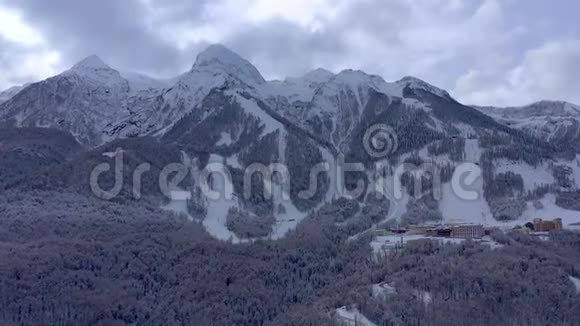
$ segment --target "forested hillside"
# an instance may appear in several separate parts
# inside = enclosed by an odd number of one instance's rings
[[[554,233],[548,242],[518,234],[496,235],[504,247],[495,250],[470,242],[460,245],[438,245],[429,241],[408,246],[402,251],[378,259],[372,257],[367,238],[347,242],[347,234],[330,218],[339,214],[348,218],[353,209],[344,203],[338,211],[322,211],[315,217],[308,218],[285,238],[277,241],[266,240],[240,245],[215,240],[198,224],[177,216],[171,216],[146,203],[121,205],[88,198],[75,194],[37,191],[28,193],[10,192],[0,198],[0,301],[2,305],[0,316],[3,325],[336,325],[334,309],[355,304],[369,319],[379,325],[462,325],[469,324],[524,325],[575,325],[580,311],[580,297],[569,277],[580,277],[580,235],[572,233]],[[373,296],[372,284],[388,282],[397,292],[386,296]],[[417,293],[429,293],[428,303]]]

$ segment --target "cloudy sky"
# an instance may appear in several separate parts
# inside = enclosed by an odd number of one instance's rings
[[[359,69],[383,76],[388,82],[406,75],[416,76],[445,89],[462,102],[484,105],[521,105],[540,99],[562,99],[580,104],[580,26],[577,22],[580,5],[576,0],[549,1],[535,0],[296,0],[289,1],[247,0],[0,0],[0,89],[48,77],[66,69],[84,57],[95,53],[114,68],[136,71],[160,77],[173,76],[188,69],[193,63],[198,52],[211,43],[223,43],[255,64],[267,79],[297,76],[319,66],[337,72],[346,68]]]

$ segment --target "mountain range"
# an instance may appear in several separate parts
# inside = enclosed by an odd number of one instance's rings
[[[219,238],[249,238],[259,235],[282,236],[310,212],[327,209],[330,203],[339,204],[343,194],[334,189],[336,175],[326,172],[318,176],[319,189],[308,199],[300,196],[311,180],[310,171],[321,162],[335,162],[342,155],[346,161],[362,163],[364,170],[346,176],[346,188],[353,189],[361,178],[366,181],[363,194],[354,198],[366,212],[379,212],[369,221],[361,222],[358,214],[353,234],[391,220],[406,223],[447,221],[521,224],[535,217],[561,217],[568,223],[580,222],[578,203],[580,182],[580,107],[566,102],[544,101],[521,107],[500,108],[465,105],[456,100],[446,91],[414,77],[406,77],[394,82],[356,70],[345,70],[336,74],[320,68],[303,76],[279,81],[266,81],[252,64],[222,45],[212,45],[199,54],[190,70],[170,80],[157,80],[143,75],[115,70],[95,56],[88,57],[59,75],[0,93],[0,124],[8,128],[25,128],[29,134],[40,128],[56,129],[60,138],[63,132],[72,135],[78,144],[68,157],[59,151],[58,160],[49,170],[37,172],[33,182],[27,172],[20,181],[11,180],[1,184],[4,188],[29,186],[40,182],[68,189],[85,189],[90,170],[120,146],[135,164],[145,160],[155,161],[158,174],[165,163],[188,157],[198,158],[203,166],[211,162],[224,162],[233,172],[230,180],[237,195],[242,193],[242,171],[254,163],[284,163],[291,177],[288,201],[258,195],[226,203],[188,202],[186,213],[202,221],[210,233]],[[370,199],[372,191],[369,180],[378,175],[373,166],[379,162],[394,167],[401,163],[420,163],[430,162],[444,171],[442,198],[414,197],[376,201]],[[450,181],[456,168],[467,162],[478,166],[482,174],[480,182],[470,186],[481,195],[467,202],[451,190]],[[396,149],[383,158],[370,155],[364,146],[365,133],[376,124],[388,126],[396,136]],[[244,235],[233,230],[234,214],[241,214],[256,225]],[[13,156],[0,164],[14,164],[14,151],[29,145],[7,146],[0,143],[3,157]],[[397,175],[391,169],[380,176],[392,184]],[[188,183],[180,186],[194,195],[196,186]],[[167,154],[167,161],[153,156],[156,151]],[[260,231],[263,223],[274,225],[265,232]],[[428,176],[411,177],[429,183]],[[385,213],[384,201],[391,201]],[[394,189],[384,189],[385,197]],[[145,182],[154,187],[153,178]]]

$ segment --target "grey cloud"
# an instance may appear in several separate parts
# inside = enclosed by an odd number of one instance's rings
[[[69,66],[83,57],[92,54],[97,54],[112,66],[127,70],[137,70],[160,75],[167,75],[180,72],[194,62],[195,55],[209,43],[188,43],[187,49],[180,49],[170,41],[162,37],[155,27],[170,25],[196,27],[209,23],[204,11],[208,2],[184,0],[150,0],[146,2],[138,0],[119,1],[115,0],[91,1],[63,0],[5,0],[2,4],[20,10],[27,22],[43,34],[52,48],[57,49],[62,55],[63,66]],[[323,28],[314,31],[282,19],[273,19],[257,25],[247,24],[225,39],[215,41],[224,43],[255,63],[264,75],[280,77],[290,75],[298,75],[320,66],[334,70],[348,67],[365,68],[370,65],[359,65],[355,60],[347,61],[349,56],[353,58],[372,57],[371,53],[345,38],[346,33],[357,30],[367,33],[374,31],[382,36],[381,41],[397,43],[396,27],[403,17],[409,14],[403,6],[394,3],[388,6],[377,0],[368,0],[348,5],[338,21],[323,21]],[[218,26],[221,22],[212,22]]]
[[[569,41],[567,42],[550,42],[539,48],[528,52],[521,67],[517,68],[516,73],[515,81],[520,84],[531,94],[541,94],[546,95],[550,94],[562,99],[566,99],[580,103],[580,95],[578,91],[580,88],[580,59],[580,41]]]
[[[155,11],[156,20],[162,22],[176,22],[188,24],[194,26],[196,26],[205,21],[204,13],[209,2],[208,0],[150,0],[149,3],[151,10]],[[215,0],[214,3],[218,2],[220,0]]]
[[[443,2],[422,1],[411,3],[400,1],[361,0],[344,2],[334,18],[320,17],[321,27],[314,30],[280,19],[273,19],[256,25],[246,24],[225,39],[215,40],[224,43],[257,64],[264,75],[277,77],[300,74],[319,66],[334,70],[348,68],[361,69],[396,80],[403,75],[420,73],[421,77],[442,76],[437,72],[433,72],[433,66],[443,61],[454,62],[445,68],[451,68],[460,65],[451,49],[422,49],[422,40],[410,39],[404,32],[423,24],[427,26],[432,22],[421,16],[432,8],[443,8]],[[220,21],[208,22],[204,11],[208,2],[183,0],[152,0],[146,1],[134,0],[120,1],[116,0],[92,1],[60,0],[6,0],[8,4],[21,9],[28,21],[48,37],[51,44],[63,54],[63,60],[69,65],[83,56],[95,53],[101,55],[104,60],[117,67],[156,73],[176,72],[192,63],[195,55],[205,44],[190,43],[186,49],[180,49],[164,38],[152,27],[170,25],[196,27],[209,23],[219,28]],[[443,86],[449,86],[448,79],[444,82]],[[440,12],[436,17],[441,18]]]
[[[239,31],[224,43],[253,62],[266,77],[280,77],[300,75],[314,68],[322,66],[332,69],[335,62],[340,60],[340,54],[346,51],[348,45],[328,32],[322,31],[312,31],[281,19],[273,19],[263,24]]]
[[[483,59],[481,53],[490,44],[502,46],[505,41],[510,39],[499,26],[491,26],[498,13],[493,1],[485,6],[466,6],[454,11],[445,8],[449,1],[419,1],[410,3],[405,1],[362,0],[345,2],[332,19],[321,19],[321,27],[313,30],[280,19],[276,19],[238,31],[225,42],[257,64],[264,74],[277,76],[296,75],[320,66],[334,71],[347,68],[360,69],[394,80],[406,75],[417,75],[442,87],[449,87],[469,65],[475,65],[481,61],[490,61],[492,57],[489,53]],[[489,39],[487,44],[478,41],[471,35],[478,32],[485,33]]]
[[[472,70],[460,77],[456,84],[454,92],[457,96],[465,101],[485,105],[496,105],[500,106],[515,105],[522,105],[541,100],[566,100],[577,104],[580,103],[580,95],[578,91],[580,87],[580,40],[569,40],[558,42],[548,42],[539,47],[526,52],[523,60],[506,71],[496,70]]]
[[[168,42],[162,38],[152,26],[148,26],[146,19],[148,15],[147,8],[141,1],[135,0],[120,1],[116,0],[84,1],[68,0],[6,0],[5,5],[14,7],[22,12],[27,22],[42,32],[47,39],[51,46],[59,50],[63,56],[63,60],[70,64],[85,56],[92,54],[98,54],[106,61],[113,65],[127,69],[150,70],[161,72],[168,69],[168,65],[182,64],[184,60],[190,59],[187,51],[177,49],[175,45]]]
[[[13,63],[13,55],[18,54],[21,50],[19,45],[12,42],[6,40],[0,37],[0,49],[2,49],[0,52],[0,70],[3,71],[9,70],[9,69]]]
[[[376,53],[385,45],[394,49],[400,47],[402,43],[398,30],[412,14],[409,7],[395,1],[363,0],[346,3],[337,14],[337,18],[331,20],[321,18],[321,27],[313,30],[282,19],[272,19],[264,23],[243,29],[230,36],[224,43],[255,63],[264,75],[278,77],[297,76],[315,68],[321,67],[335,71],[347,68],[364,69],[370,73],[383,74],[381,64],[392,59]],[[358,34],[371,35],[369,40],[355,40],[352,36]]]

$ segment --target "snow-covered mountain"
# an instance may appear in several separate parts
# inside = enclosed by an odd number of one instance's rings
[[[269,104],[272,109],[290,121],[320,136],[329,138],[337,149],[346,142],[369,99],[370,90],[395,98],[404,98],[404,105],[425,109],[425,104],[403,95],[403,89],[427,91],[449,99],[448,93],[415,78],[407,77],[389,84],[380,77],[359,71],[346,70],[336,75],[323,69],[317,69],[301,77],[287,79],[283,81],[266,81],[252,64],[235,53],[221,45],[212,45],[198,55],[190,71],[170,80],[158,80],[141,74],[117,71],[95,56],[86,58],[67,71],[49,79],[20,88],[1,93],[5,103],[0,108],[0,119],[17,126],[30,126],[53,127],[71,132],[82,144],[94,146],[116,138],[153,134],[162,135],[177,121],[194,110],[211,91],[216,88],[242,90]]]
[[[503,108],[495,107],[476,107],[481,111],[493,117],[500,122],[510,127],[522,130],[552,143],[567,146],[573,146],[575,151],[580,150],[580,106],[575,105],[564,101],[540,101],[529,105],[518,107],[507,107]]]
[[[346,146],[360,121],[365,108],[374,93],[385,95],[390,99],[401,100],[403,105],[412,109],[429,110],[427,104],[403,93],[423,91],[445,99],[451,99],[448,93],[414,77],[406,77],[390,84],[377,75],[369,75],[361,71],[345,70],[336,75],[323,69],[317,69],[301,77],[287,79],[283,81],[266,81],[252,64],[235,53],[221,45],[212,45],[198,55],[191,70],[172,80],[157,80],[141,74],[117,71],[95,56],[86,58],[64,73],[23,88],[21,92],[13,90],[5,96],[7,103],[0,105],[0,119],[18,126],[32,126],[53,127],[71,132],[82,144],[94,146],[115,138],[145,135],[161,135],[168,131],[174,123],[196,109],[214,88],[243,91],[268,104],[271,109],[292,123],[320,137],[328,139],[337,149]],[[440,130],[442,123],[436,119],[430,119],[429,128]]]
[[[195,158],[202,167],[212,161],[226,164],[232,171],[230,182],[237,200],[200,204],[203,209],[192,209],[209,218],[202,220],[211,233],[224,239],[237,237],[226,225],[226,217],[234,207],[251,217],[274,218],[275,223],[270,235],[281,236],[312,210],[328,209],[325,205],[344,195],[337,190],[336,171],[321,173],[317,180],[320,184],[313,196],[306,199],[299,195],[311,181],[310,171],[321,162],[335,162],[341,153],[348,161],[363,163],[364,169],[357,175],[347,175],[344,181],[347,188],[356,186],[360,178],[368,181],[380,174],[392,187],[399,176],[393,174],[397,163],[430,163],[447,172],[440,201],[406,197],[390,203],[390,212],[386,215],[382,205],[365,197],[373,185],[365,184],[365,193],[357,198],[368,212],[382,212],[376,216],[410,222],[438,221],[442,218],[450,221],[517,220],[543,214],[539,204],[572,212],[574,193],[580,186],[580,164],[575,156],[580,149],[562,144],[578,144],[578,107],[563,102],[540,102],[527,107],[502,109],[466,106],[453,99],[448,92],[414,77],[406,77],[394,82],[361,71],[345,70],[336,74],[319,68],[302,76],[278,81],[266,81],[252,64],[222,45],[212,45],[198,55],[191,69],[178,77],[167,81],[157,80],[143,75],[117,71],[94,56],[84,59],[69,70],[49,79],[29,85],[0,105],[0,122],[18,126],[51,127],[69,132],[90,149],[112,140],[149,136],[143,142],[155,139],[157,145],[181,151],[185,157]],[[241,196],[243,171],[254,163],[283,163],[291,177],[290,188],[282,191],[291,201],[257,195],[247,199]],[[481,167],[482,178],[472,186],[480,195],[476,200],[464,201],[451,189],[450,179],[455,169],[465,163]],[[383,157],[376,157],[368,153],[364,143],[367,130],[378,124],[388,126],[397,139],[394,151]],[[376,162],[391,164],[390,173],[373,171]],[[392,194],[393,188],[376,190]],[[406,176],[408,186],[415,177]],[[101,152],[90,157],[102,158]],[[371,223],[386,222],[379,218]],[[87,174],[81,171],[71,175]]]
[[[112,137],[123,137],[150,134],[163,134],[172,125],[185,115],[195,109],[211,90],[218,88],[247,89],[253,88],[265,82],[258,70],[247,61],[228,49],[221,45],[212,45],[198,55],[196,60],[190,71],[180,76],[173,85],[164,88],[152,89],[149,94],[137,94],[130,99],[128,106],[128,114],[120,120],[114,122],[105,130],[106,134]]]
[[[51,127],[67,131],[73,135],[82,143],[89,146],[99,145],[110,139],[104,136],[102,131],[109,123],[119,120],[125,113],[130,91],[129,83],[115,70],[111,68],[96,56],[92,56],[84,59],[65,72],[40,82],[34,83],[26,87],[0,106],[0,119],[19,127]]]

